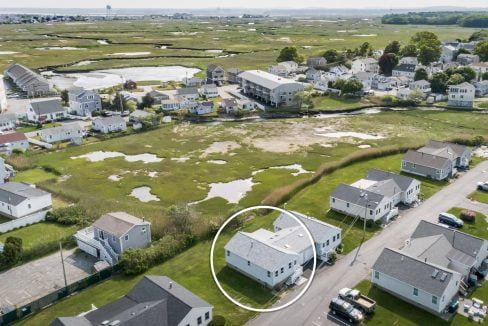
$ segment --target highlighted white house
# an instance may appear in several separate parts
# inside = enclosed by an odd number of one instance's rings
[[[296,212],[292,212],[309,230],[314,240],[312,245],[305,231],[296,220],[286,214],[282,214],[274,222],[274,232],[264,229],[260,229],[251,233],[239,231],[225,246],[225,254],[227,266],[249,277],[270,288],[278,288],[286,284],[291,285],[295,284],[303,273],[303,266],[313,259],[313,244],[316,248],[317,258],[325,261],[330,259],[331,255],[341,243],[341,229],[318,220]]]

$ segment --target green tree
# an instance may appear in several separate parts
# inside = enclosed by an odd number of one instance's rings
[[[363,88],[363,84],[358,80],[354,79],[350,79],[345,82],[342,88],[342,92],[346,94],[352,94],[360,92]]]
[[[445,93],[446,91],[447,85],[449,78],[449,76],[444,72],[441,71],[439,72],[434,73],[430,81],[431,82],[431,86],[432,92],[437,93]]]
[[[188,206],[178,205],[179,206],[173,205],[168,208],[168,216],[170,221],[174,227],[176,232],[180,234],[185,234],[192,235],[192,226],[193,222],[197,219],[195,212],[191,210]]]
[[[129,249],[122,253],[120,261],[120,265],[122,269],[126,275],[137,275],[142,273],[148,270],[150,266],[150,262],[145,249]]]
[[[458,85],[466,81],[465,80],[463,76],[463,75],[456,73],[449,78],[449,79],[447,83],[449,85]]]
[[[4,246],[4,250],[1,256],[2,260],[1,264],[5,266],[9,266],[18,263],[21,259],[23,250],[22,245],[22,239],[17,237],[8,237],[5,242]]]
[[[286,47],[282,49],[277,59],[277,62],[290,61],[294,61],[298,63],[304,62],[303,61],[303,56],[299,55],[296,47],[290,46],[292,47]]]
[[[474,55],[475,54],[479,56],[481,61],[488,61],[488,40],[478,43],[475,47],[474,51]]]
[[[62,103],[65,105],[67,105],[69,102],[69,94],[67,89],[64,90],[60,92],[62,93],[60,94]]]
[[[436,34],[428,31],[422,31],[414,34],[411,39],[410,43],[416,45],[418,49],[419,48],[423,45],[429,46],[432,47],[440,47],[441,43],[438,38]]]
[[[414,79],[415,81],[422,80],[428,80],[428,75],[427,71],[423,68],[420,68],[415,71]]]
[[[413,89],[415,90],[411,90],[408,96],[409,100],[410,100],[418,104],[419,103],[422,101],[425,95],[424,94],[420,89]]]
[[[442,53],[441,47],[433,45],[423,44],[419,47],[418,55],[418,59],[420,63],[424,65],[428,65],[433,62],[438,61]]]
[[[340,58],[341,56],[337,50],[333,49],[329,49],[324,52],[322,56],[327,60],[327,63],[334,63],[340,61]]]
[[[152,107],[153,104],[154,106],[155,100],[150,94],[151,93],[148,93],[143,96],[139,105],[139,109],[149,108]]]
[[[462,75],[464,79],[464,81],[469,82],[476,78],[476,72],[470,67],[466,66],[462,66],[457,68],[456,67],[455,73]]]
[[[401,49],[400,54],[403,57],[417,57],[417,49],[416,45],[412,44],[408,44]]]
[[[364,42],[359,48],[358,56],[367,56],[371,55],[373,49],[372,48],[371,44],[368,42]]]
[[[111,106],[114,111],[123,111],[127,110],[127,100],[118,92],[117,92],[113,99],[112,106]]]
[[[392,71],[398,64],[399,60],[395,53],[385,53],[379,58],[378,63],[379,64],[381,73],[387,75],[391,75]]]
[[[486,72],[482,74],[481,77],[482,80],[488,80],[488,72]]]
[[[400,53],[401,47],[400,42],[395,40],[395,41],[390,42],[385,48],[384,51],[384,53],[393,53],[398,55]]]

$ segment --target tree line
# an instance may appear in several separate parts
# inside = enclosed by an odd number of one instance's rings
[[[391,24],[402,25],[409,24],[432,25],[458,25],[463,27],[488,28],[488,14],[483,13],[463,12],[412,12],[404,14],[389,14],[382,17],[382,24]]]

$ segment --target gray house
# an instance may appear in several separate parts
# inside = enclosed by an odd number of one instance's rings
[[[16,132],[12,133],[0,135],[0,154],[11,154],[13,150],[17,149],[22,151],[26,151],[29,147],[29,143],[27,138],[24,133]]]
[[[312,56],[307,59],[307,66],[310,68],[317,68],[325,66],[327,64],[327,60],[324,57],[320,56]]]
[[[238,68],[231,68],[227,70],[227,79],[229,83],[234,84],[239,84],[239,82],[238,75],[244,71]]]
[[[18,64],[14,64],[5,71],[5,75],[12,79],[12,80],[22,91],[26,92],[28,96],[39,96],[48,94],[51,90],[51,86],[48,80],[22,65]]]
[[[150,223],[142,219],[135,217],[124,212],[106,213],[96,221],[89,227],[77,232],[75,236],[79,248],[85,252],[95,257],[105,261],[112,265],[117,263],[120,254],[128,249],[135,248],[144,248],[151,244],[151,238]]]
[[[225,71],[223,67],[219,65],[213,64],[211,64],[207,66],[206,74],[207,82],[208,83],[213,83],[217,85],[222,85],[225,81]]]
[[[299,280],[303,272],[303,266],[313,259],[313,246],[317,249],[318,259],[327,260],[341,242],[341,229],[298,213],[292,212],[298,218],[308,227],[314,240],[312,244],[301,226],[289,216],[281,215],[274,223],[274,232],[264,229],[260,229],[251,233],[239,231],[225,246],[225,254],[227,266],[245,275],[270,288],[279,288],[285,284],[292,285]]]
[[[430,140],[427,145],[416,151],[411,150],[406,153],[402,161],[402,171],[423,176],[432,178],[436,180],[442,180],[456,174],[457,172],[456,168],[465,168],[469,166],[471,155],[471,150],[466,146],[446,142]]]
[[[50,326],[74,326],[125,325],[130,326],[134,325],[157,326],[207,326],[212,320],[213,306],[208,303],[168,277],[160,276],[146,275],[138,282],[128,294],[100,308],[96,308],[75,317],[58,317]]]
[[[403,204],[409,205],[417,201],[421,186],[420,182],[416,179],[396,174],[380,170],[375,169],[368,171],[366,177],[350,185],[342,184],[336,187],[330,197],[330,209],[346,215],[369,219],[376,221],[382,219],[385,223],[398,214],[398,210],[396,206]]]
[[[70,113],[80,116],[91,116],[93,112],[102,110],[102,104],[100,95],[96,92],[91,90],[78,89],[74,89],[69,91],[68,95],[69,99],[69,109]]]
[[[467,281],[471,275],[480,270],[488,256],[488,241],[462,232],[425,221],[421,221],[410,238],[405,243],[404,247],[400,250],[385,248],[373,267],[372,282],[377,286],[404,300],[436,314],[443,312],[452,299],[460,289],[465,291]]]
[[[0,131],[10,130],[14,130],[16,127],[18,123],[18,118],[16,114],[14,113],[1,113],[0,116]]]

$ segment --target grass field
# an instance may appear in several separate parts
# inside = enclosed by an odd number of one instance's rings
[[[314,108],[310,109],[311,112],[316,111],[331,111],[329,110],[336,111],[345,110],[357,108],[367,105],[369,103],[361,99],[352,98],[354,99],[337,98],[324,96],[322,97],[317,97],[313,99]]]
[[[476,212],[475,222],[472,223],[465,221],[461,231],[483,239],[488,239],[488,222],[485,215],[478,212]],[[448,212],[460,218],[460,214],[463,209],[461,208],[453,208]]]
[[[11,236],[21,238],[23,242],[23,249],[27,250],[43,244],[44,243],[59,240],[67,237],[74,234],[76,232],[76,228],[73,226],[68,227],[53,223],[41,222],[2,234],[0,234],[0,242],[5,242],[6,238]]]
[[[478,190],[474,192],[469,196],[470,198],[470,199],[483,203],[488,204],[488,192]]]
[[[437,33],[441,41],[469,37],[476,29],[462,28],[451,26],[382,25],[378,20],[363,21],[354,17],[344,21],[332,22],[299,20],[257,21],[251,27],[246,21],[234,20],[211,20],[204,23],[198,20],[178,21],[163,20],[159,21],[118,21],[75,24],[66,23],[18,25],[0,25],[1,45],[9,50],[17,53],[0,55],[0,70],[5,69],[13,60],[33,68],[55,65],[62,65],[61,70],[84,70],[103,69],[116,67],[178,65],[198,67],[202,68],[210,63],[217,63],[227,67],[238,67],[242,69],[259,68],[267,68],[276,58],[280,49],[289,45],[297,46],[304,56],[320,54],[327,49],[333,48],[341,50],[345,48],[355,48],[367,40],[376,48],[383,48],[390,40],[399,40],[405,44],[416,31],[429,30]],[[149,52],[143,55],[144,60],[117,53],[136,52]],[[94,61],[86,65],[73,66],[69,64],[86,60]],[[50,50],[46,47],[71,47],[75,50]],[[222,49],[222,53],[207,52],[208,49]],[[109,40],[107,45],[100,44],[99,40]]]

